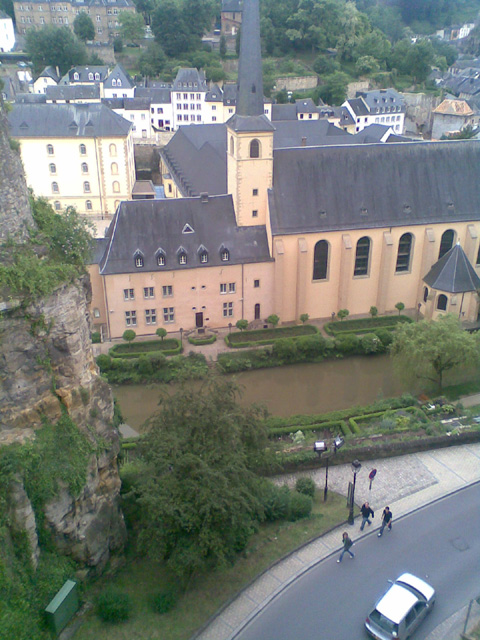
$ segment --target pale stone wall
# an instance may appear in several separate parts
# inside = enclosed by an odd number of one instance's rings
[[[292,76],[280,77],[276,79],[276,90],[279,91],[285,89],[288,91],[292,91],[306,90],[311,89],[316,87],[318,83],[318,78],[315,74],[315,76]]]
[[[428,138],[431,134],[433,122],[433,110],[442,102],[442,98],[439,96],[428,95],[419,93],[402,93],[405,103],[406,108],[405,123],[405,135],[411,134],[416,135],[423,135]]]

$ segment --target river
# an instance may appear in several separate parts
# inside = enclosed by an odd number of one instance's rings
[[[356,405],[365,405],[378,399],[399,395],[408,389],[407,385],[398,380],[393,371],[392,359],[388,356],[384,355],[373,357],[352,357],[318,363],[302,364],[243,372],[229,376],[237,382],[242,391],[241,404],[263,403],[272,414],[282,416],[304,413],[321,413]],[[149,385],[124,385],[115,387],[114,392],[123,414],[126,423],[138,430],[146,419],[156,410],[161,394],[170,393],[175,390],[176,385],[147,384]],[[201,382],[188,383],[200,387]]]

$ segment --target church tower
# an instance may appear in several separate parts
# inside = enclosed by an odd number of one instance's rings
[[[272,187],[273,167],[273,137],[274,127],[264,114],[261,50],[260,36],[259,0],[243,0],[243,6],[238,76],[236,114],[227,121],[227,191],[232,195],[238,226],[265,225],[267,212],[267,190]]]

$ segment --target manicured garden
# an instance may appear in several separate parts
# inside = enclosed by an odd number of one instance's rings
[[[334,336],[341,334],[348,333],[363,334],[371,332],[375,332],[379,329],[385,329],[393,332],[399,324],[413,322],[412,319],[404,315],[396,316],[376,316],[369,318],[362,318],[329,322],[324,325],[324,329],[327,334]]]
[[[114,358],[137,358],[142,355],[158,353],[162,353],[164,355],[171,355],[181,353],[181,345],[179,340],[174,338],[169,338],[162,340],[151,340],[127,344],[115,344],[109,351],[109,355]]]
[[[302,336],[317,334],[318,330],[317,327],[310,325],[295,325],[295,326],[254,330],[246,331],[241,331],[228,334],[225,338],[227,346],[235,348],[242,348],[254,346],[267,345],[271,344],[280,339],[285,338],[293,339]]]

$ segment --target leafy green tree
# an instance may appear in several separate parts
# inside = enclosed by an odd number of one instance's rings
[[[120,35],[124,41],[131,42],[138,39],[143,38],[144,34],[145,24],[142,15],[135,12],[127,11],[122,11],[118,14],[118,18],[120,25]]]
[[[219,45],[219,53],[222,59],[226,57],[227,51],[227,46],[226,39],[225,35],[222,34],[220,38]]]
[[[242,331],[246,330],[248,327],[248,320],[244,319],[241,319],[236,322],[236,328]]]
[[[319,75],[324,76],[332,74],[339,69],[339,65],[337,61],[331,56],[320,55],[316,57],[313,63],[313,68],[315,72]]]
[[[309,315],[308,313],[304,313],[300,315],[300,320],[304,325],[309,319]]]
[[[401,313],[405,308],[405,304],[402,302],[397,302],[395,305],[395,308],[398,310],[399,316]]]
[[[270,314],[272,315],[268,316],[267,321],[268,323],[272,324],[273,327],[276,327],[278,324],[280,319],[278,315],[274,314]]]
[[[151,14],[155,7],[155,3],[154,0],[134,0],[137,11],[143,15],[144,20],[145,24],[150,24],[151,18]]]
[[[128,329],[123,333],[122,337],[130,346],[131,347],[133,341],[136,337],[136,333],[132,329]]]
[[[269,56],[273,55],[275,48],[276,38],[275,29],[272,22],[269,18],[262,17],[260,26],[261,32],[261,36],[262,50],[263,54]]]
[[[349,310],[347,309],[340,309],[337,314],[337,315],[340,319],[342,322],[349,314]]]
[[[391,346],[391,352],[396,368],[407,379],[419,379],[434,382],[441,391],[444,373],[457,367],[466,367],[478,363],[479,357],[479,346],[474,336],[463,330],[459,321],[456,317],[450,314],[446,314],[439,317],[436,321],[430,320],[424,320],[417,323],[404,323],[396,329],[393,342]]]
[[[189,50],[191,43],[191,39],[189,30],[183,18],[181,7],[173,0],[165,0],[158,4],[152,14],[152,20],[151,27],[157,41],[168,56],[177,56]]]
[[[87,40],[92,41],[95,39],[95,30],[93,22],[88,14],[82,11],[74,18],[73,26],[74,32],[78,39],[82,41],[82,42],[86,42]]]
[[[161,327],[159,328],[157,328],[156,332],[155,332],[157,336],[161,338],[162,342],[163,341],[167,334],[167,332],[165,328]]]
[[[347,93],[347,87],[350,80],[349,76],[343,72],[339,71],[331,75],[325,77],[325,84],[320,87],[320,95],[327,104],[340,105],[345,101]]]
[[[360,75],[369,75],[378,71],[379,71],[379,65],[377,60],[372,56],[363,56],[358,58],[355,64],[355,68],[356,72]]]
[[[371,56],[380,64],[385,65],[391,50],[391,45],[387,38],[379,30],[375,29],[374,30],[364,35],[359,41],[355,49],[355,55],[359,58],[366,56]]]
[[[123,41],[121,37],[120,36],[116,36],[113,41],[113,48],[115,53],[121,53],[123,50]]]
[[[145,50],[143,50],[139,58],[138,64],[140,73],[144,76],[151,77],[156,77],[160,75],[165,67],[166,61],[166,56],[161,46],[156,42],[151,41],[147,46]]]
[[[0,11],[3,11],[13,19],[11,20],[15,20],[15,18],[13,0],[0,0]]]
[[[180,578],[188,579],[198,571],[231,563],[247,543],[259,520],[263,519],[263,509],[260,498],[262,482],[254,470],[266,462],[267,430],[263,421],[264,413],[258,408],[241,408],[237,402],[238,390],[230,381],[214,380],[195,390],[185,387],[173,395],[162,400],[160,412],[150,419],[148,432],[138,450],[148,470],[137,488],[141,510],[139,539],[142,548],[153,557],[162,559]]]
[[[48,25],[38,29],[28,29],[25,36],[26,44],[26,50],[34,65],[35,69],[39,71],[46,66],[58,66],[62,74],[69,70],[72,66],[85,64],[87,60],[87,53],[84,44],[77,39],[69,28],[65,27],[56,27],[52,25]]]
[[[282,89],[275,94],[275,99],[278,104],[284,104],[288,103],[288,94],[286,89]]]

